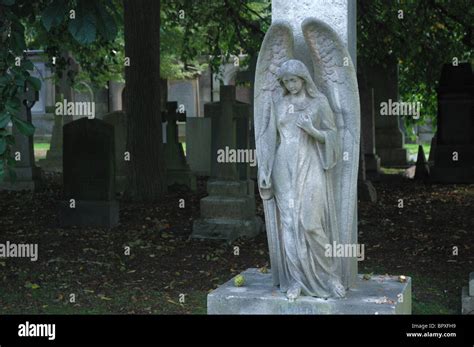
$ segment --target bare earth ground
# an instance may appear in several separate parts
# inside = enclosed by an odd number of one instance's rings
[[[200,180],[198,193],[171,191],[162,203],[145,205],[121,201],[121,224],[112,230],[96,229],[63,229],[58,227],[57,202],[61,198],[60,176],[48,174],[46,188],[36,193],[0,193],[0,242],[39,243],[39,258],[36,263],[26,259],[0,258],[0,314],[67,314],[146,313],[159,314],[206,313],[206,295],[211,290],[247,268],[269,266],[265,233],[252,240],[239,240],[230,246],[222,242],[189,240],[193,219],[199,217],[199,199],[205,195],[205,180]],[[366,259],[359,263],[359,273],[406,275],[413,277],[413,313],[429,313],[452,314],[460,313],[460,299],[461,287],[467,285],[469,272],[474,271],[474,185],[429,185],[399,178],[375,183],[379,198],[377,203],[359,203],[359,243],[365,244]],[[185,209],[178,208],[180,198],[185,198]],[[261,203],[258,197],[257,213],[263,216]],[[131,247],[131,255],[125,255],[125,246]],[[457,246],[459,255],[453,256],[453,246]],[[239,255],[234,255],[234,246],[239,246]],[[398,208],[399,199],[403,199],[404,207]],[[180,294],[184,294],[185,302],[180,302]]]

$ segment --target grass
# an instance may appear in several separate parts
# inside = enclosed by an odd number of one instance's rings
[[[407,149],[408,153],[411,155],[417,155],[419,145],[417,144],[404,144],[404,148]],[[430,152],[431,145],[429,144],[424,144],[422,145],[425,155],[425,156],[427,160]]]
[[[34,143],[34,149],[35,151],[42,150],[49,150],[50,148],[50,143]]]

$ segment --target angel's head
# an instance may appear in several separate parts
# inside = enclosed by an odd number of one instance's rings
[[[307,68],[304,63],[298,60],[288,60],[282,64],[278,72],[278,80],[284,91],[284,95],[291,94],[295,95],[298,94],[303,90],[306,90],[307,94],[312,97],[316,97],[317,93],[316,87]]]

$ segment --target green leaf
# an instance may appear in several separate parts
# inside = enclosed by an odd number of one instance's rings
[[[14,97],[14,98],[8,100],[5,105],[5,110],[12,115],[14,115],[18,113],[20,111],[21,103],[20,99],[18,97]]]
[[[68,10],[66,0],[55,0],[42,12],[42,22],[45,28],[49,32],[52,27],[58,26],[63,20]]]
[[[21,64],[23,68],[27,70],[32,71],[34,70],[34,64],[30,61],[32,60],[27,59],[23,59]]]
[[[28,82],[32,85],[35,90],[35,91],[39,91],[41,88],[41,80],[35,77],[31,76],[30,75],[27,79]]]
[[[113,41],[116,36],[118,31],[117,26],[111,14],[107,10],[103,4],[99,2],[96,2],[96,9],[97,29],[100,34],[104,38],[109,41]]]
[[[0,155],[4,154],[7,148],[7,143],[5,137],[0,137]]]
[[[0,128],[6,128],[6,127],[10,121],[10,115],[8,114],[9,113],[4,111],[0,113]]]
[[[76,41],[83,45],[92,43],[96,38],[96,19],[94,9],[88,2],[84,1],[78,3],[78,8],[76,12],[76,18],[69,21],[68,29],[69,31]]]
[[[17,127],[17,128],[20,132],[21,133],[26,136],[31,136],[33,135],[35,131],[35,127],[30,123],[18,118],[19,117],[12,117],[12,119],[13,125]]]

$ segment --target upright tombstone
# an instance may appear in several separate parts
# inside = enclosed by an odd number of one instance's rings
[[[212,126],[211,155],[211,176],[207,185],[208,196],[202,199],[200,203],[201,218],[194,221],[192,238],[219,239],[231,242],[239,237],[252,237],[257,235],[261,228],[261,222],[256,216],[256,211],[253,181],[248,179],[248,169],[249,163],[245,160],[249,158],[248,137],[249,105],[236,101],[235,86],[220,86],[220,102],[205,104],[205,113],[211,118]]]
[[[126,161],[130,159],[129,154],[126,149],[127,133],[127,119],[125,111],[116,111],[106,114],[103,118],[104,122],[113,126],[114,132],[115,154],[115,187],[117,192],[124,192],[127,184],[127,172]]]
[[[474,77],[470,63],[463,63],[456,66],[449,64],[443,66],[441,77],[437,92],[438,96],[438,109],[436,143],[434,154],[434,165],[431,171],[431,179],[436,182],[449,183],[474,183]]]
[[[7,173],[3,182],[0,182],[0,190],[27,190],[34,191],[40,186],[41,180],[41,170],[35,165],[34,152],[34,145],[33,136],[27,136],[21,133],[13,123],[12,132],[16,143],[12,147],[12,153],[15,160],[14,172],[15,178],[11,181]],[[24,92],[20,97],[21,103],[18,118],[22,121],[30,123],[32,122],[31,110],[38,98],[38,94],[32,88],[27,85]]]
[[[178,102],[167,102],[166,107],[166,111],[162,113],[162,121],[167,122],[166,129],[166,143],[164,147],[165,158],[167,170],[167,182],[169,187],[174,184],[183,185],[192,190],[196,190],[197,188],[196,177],[191,172],[187,163],[182,144],[179,141],[177,121],[186,122],[186,112],[178,108]]]
[[[122,93],[124,89],[125,85],[123,82],[111,81],[110,80],[108,84],[109,96],[109,112],[113,112],[123,110],[123,106]]]
[[[258,174],[259,190],[263,201],[271,267],[271,272],[263,273],[257,269],[248,269],[241,274],[245,279],[245,284],[237,289],[233,279],[208,294],[208,314],[411,314],[411,278],[376,274],[369,279],[357,274],[357,261],[364,254],[357,242],[357,184],[359,159],[360,109],[355,67],[352,61],[355,57],[355,1],[347,0],[296,1],[274,0],[272,4],[273,20],[260,49],[256,72],[255,131],[259,170]]]
[[[39,165],[45,170],[52,171],[61,171],[63,166],[62,163],[62,154],[63,126],[68,123],[73,121],[73,115],[61,115],[55,114],[53,127],[50,145],[50,149],[47,151],[45,159],[39,161]],[[62,102],[65,100],[68,102],[74,102],[74,91],[71,85],[70,76],[76,74],[79,70],[79,66],[68,52],[63,55],[67,62],[66,70],[63,73],[58,86],[58,90],[55,94],[56,98],[56,102]]]
[[[119,223],[119,205],[115,198],[115,182],[114,178],[115,170],[114,131],[112,126],[98,119],[82,118],[64,125],[63,154],[63,171],[64,199],[60,205],[60,226],[101,227],[112,228]]]

